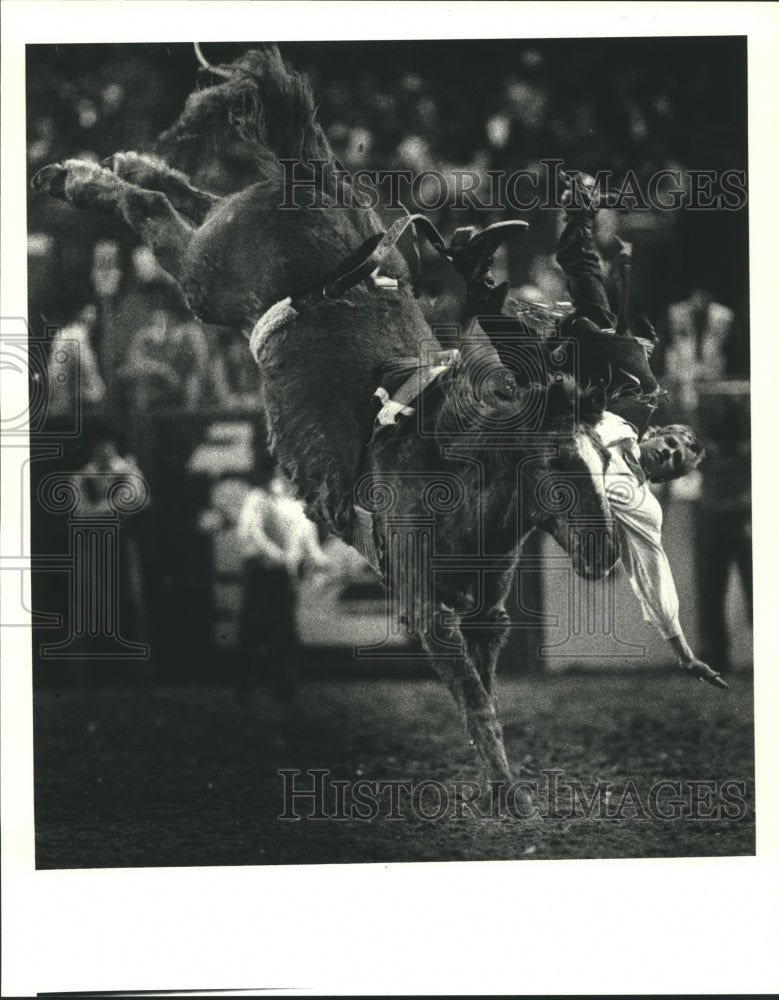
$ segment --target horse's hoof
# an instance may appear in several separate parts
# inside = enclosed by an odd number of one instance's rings
[[[512,797],[512,800],[508,807],[510,815],[524,823],[537,823],[541,822],[541,818],[539,810],[532,795],[524,789],[518,789]]]
[[[42,168],[32,177],[31,182],[32,187],[45,193],[57,197],[64,197],[65,193],[65,184],[67,177],[67,169],[59,163],[48,165]]]
[[[493,801],[493,809],[505,820],[509,819],[526,823],[537,823],[541,821],[541,814],[533,796],[524,782],[512,782],[508,784],[501,782],[497,789],[497,803]]]

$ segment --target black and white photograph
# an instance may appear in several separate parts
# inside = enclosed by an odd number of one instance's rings
[[[775,225],[777,8],[767,4],[624,4],[624,24],[608,5],[528,4],[222,4],[142,4],[33,4],[53,18],[32,28],[16,2],[3,59],[3,512],[3,730],[6,920],[24,910],[11,937],[17,979],[39,993],[228,992],[739,992],[777,984],[776,917],[769,904],[776,854],[770,720],[776,546],[772,313]],[[683,955],[714,963],[732,948],[730,965],[693,976]],[[36,919],[50,958],[41,966],[29,936]],[[574,970],[591,954],[608,966],[602,977]],[[410,955],[403,968],[371,965],[390,953]],[[120,963],[131,932],[132,969]]]

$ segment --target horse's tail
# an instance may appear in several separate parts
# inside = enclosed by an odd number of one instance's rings
[[[215,68],[219,83],[196,92],[189,97],[184,111],[171,128],[160,136],[157,151],[171,159],[180,148],[232,132],[261,159],[323,160],[333,164],[334,155],[322,129],[316,119],[316,109],[312,92],[305,76],[288,67],[275,44],[251,50],[229,65]]]

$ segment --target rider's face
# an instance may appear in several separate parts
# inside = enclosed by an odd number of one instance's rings
[[[695,456],[684,435],[673,431],[665,431],[643,440],[640,444],[642,466],[648,478],[655,482],[667,481],[686,474],[694,463]]]

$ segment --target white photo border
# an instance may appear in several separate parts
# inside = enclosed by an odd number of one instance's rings
[[[53,991],[183,990],[306,994],[509,993],[761,993],[779,989],[779,833],[774,791],[779,757],[775,668],[777,428],[776,348],[773,343],[776,309],[777,172],[779,168],[779,6],[775,4],[611,4],[151,2],[5,2],[2,13],[2,276],[0,315],[4,324],[26,313],[24,75],[25,43],[362,39],[706,35],[748,35],[749,68],[749,161],[755,572],[755,682],[758,812],[757,857],[735,859],[524,862],[64,871],[35,872],[33,843],[31,662],[27,629],[2,629],[3,996]],[[2,551],[18,549],[20,482],[26,448],[3,446]],[[27,380],[2,372],[4,413],[23,411]],[[2,589],[2,622],[14,594]]]

